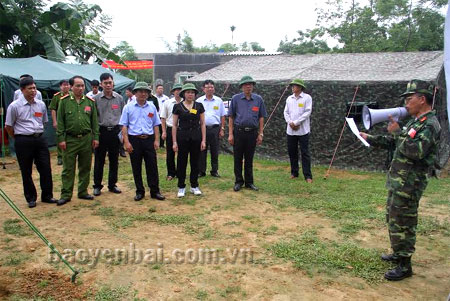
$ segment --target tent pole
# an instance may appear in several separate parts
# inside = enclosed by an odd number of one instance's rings
[[[4,88],[3,77],[0,81],[0,109],[1,121],[0,119],[1,125],[1,129],[2,139],[1,143],[2,153],[2,163],[3,169],[6,169],[5,156],[6,156],[5,147],[5,140],[4,121],[4,116],[5,112],[3,102],[3,96]]]

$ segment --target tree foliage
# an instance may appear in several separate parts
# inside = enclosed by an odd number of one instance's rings
[[[421,51],[442,50],[443,46],[445,17],[441,13],[441,8],[448,3],[444,0],[372,0],[368,1],[348,0],[328,0],[326,7],[317,9],[317,29],[304,31],[298,31],[299,36],[291,41],[285,40],[280,42],[279,51],[290,53],[353,52],[404,51]],[[330,50],[325,39],[332,38],[337,42],[337,46]]]
[[[143,81],[149,83],[153,81],[153,69],[134,70],[130,70],[120,69],[116,72],[131,79],[138,81]],[[112,51],[120,57],[123,61],[132,60],[137,60],[137,56],[135,50],[129,43],[125,41],[120,41],[116,47],[114,47]]]
[[[96,61],[108,59],[119,61],[119,57],[109,50],[109,45],[102,39],[102,35],[108,30],[111,24],[111,18],[103,13],[99,5],[87,5],[81,0],[72,0],[68,3],[58,2],[46,10],[47,1],[19,0],[3,0],[0,4],[0,57],[29,57],[37,55],[41,55],[55,61],[64,61],[66,56],[75,56],[80,62],[85,63],[92,58]]]

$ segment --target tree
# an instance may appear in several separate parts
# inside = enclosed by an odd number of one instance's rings
[[[131,79],[138,81],[143,81],[149,83],[153,82],[153,69],[133,70],[120,69],[116,72]],[[125,41],[120,41],[116,47],[114,47],[112,51],[120,57],[123,61],[132,60],[138,60],[136,55],[135,50],[129,43]]]
[[[288,41],[286,37],[285,40],[280,42],[278,50],[284,53],[292,54],[323,53],[331,52],[326,41],[320,39],[321,33],[317,28],[313,30],[308,30],[304,32],[300,30],[297,32],[299,36],[291,41]]]
[[[231,32],[232,39],[231,44],[234,44],[234,32],[236,28],[233,24],[230,28]]]
[[[410,51],[443,50],[443,32],[445,19],[440,10],[447,3],[442,0],[386,0],[370,1],[367,5],[362,5],[356,0],[329,0],[327,8],[317,9],[318,15],[317,23],[324,34],[337,40],[341,44],[332,51],[341,52],[364,52],[387,51]]]
[[[88,5],[79,0],[73,0],[69,3],[57,3],[45,11],[45,1],[19,0],[2,0],[0,7],[0,40],[1,46],[0,55],[4,57],[28,57],[38,55],[42,55],[52,60],[63,61],[67,55],[74,55],[81,63],[87,63],[91,58],[98,62],[108,59],[120,61],[119,57],[110,51],[108,46],[101,37],[109,27],[112,19],[102,13],[101,8],[97,5]]]

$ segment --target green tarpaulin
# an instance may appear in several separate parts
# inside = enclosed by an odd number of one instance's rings
[[[28,74],[32,75],[36,83],[37,89],[42,92],[44,101],[48,104],[53,94],[59,91],[59,81],[63,79],[68,79],[75,75],[83,76],[86,80],[86,92],[91,89],[89,81],[98,80],[101,74],[105,72],[109,72],[113,75],[115,86],[114,90],[123,95],[127,87],[134,86],[135,81],[121,75],[114,73],[108,69],[96,64],[82,65],[59,63],[45,59],[39,56],[28,58],[0,58],[0,86],[1,90],[0,95],[1,99],[0,104],[4,112],[13,99],[14,91],[19,88],[19,77],[23,74]],[[50,111],[49,113],[49,122],[46,126],[45,134],[48,138],[49,145],[55,145],[54,136],[54,130],[51,125],[52,124]]]

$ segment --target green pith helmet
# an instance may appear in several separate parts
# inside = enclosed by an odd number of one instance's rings
[[[243,85],[247,83],[253,83],[251,84],[256,85],[256,81],[250,76],[248,75],[246,75],[242,77],[239,83],[239,86],[241,89],[242,85]]]
[[[147,90],[150,94],[151,90],[150,88],[146,82],[137,82],[135,85],[134,89],[133,87],[133,92],[136,92],[138,90]]]
[[[176,84],[175,83],[170,91],[170,92],[174,92],[172,91],[179,89],[181,90],[183,86],[181,85],[183,84],[177,83]]]
[[[400,95],[400,97],[404,97],[415,93],[420,93],[427,94],[432,96],[434,87],[433,85],[425,81],[414,79],[415,80],[411,80],[407,85],[407,89],[404,93]]]
[[[295,85],[300,86],[304,89],[306,89],[306,86],[303,80],[301,79],[295,78],[297,79],[293,79],[289,85]]]
[[[189,90],[193,90],[197,96],[198,92],[198,91],[193,83],[187,83],[183,85],[181,91],[180,90],[180,95],[183,99],[184,97],[184,95],[185,91]]]

